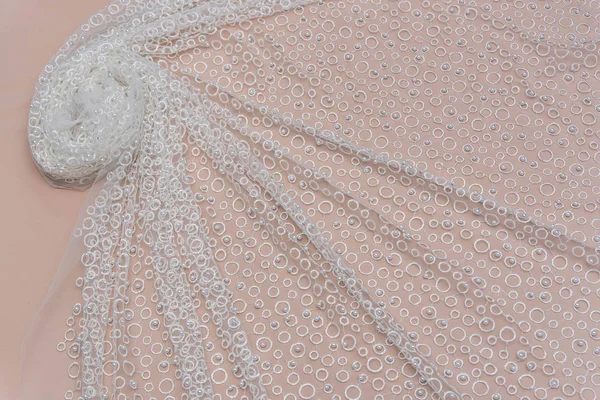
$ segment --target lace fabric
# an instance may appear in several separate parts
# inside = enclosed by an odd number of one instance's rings
[[[58,274],[26,342],[24,398],[107,399],[508,399],[596,398],[599,391],[600,283],[599,143],[598,4],[455,1],[257,1],[116,1],[90,18],[59,51],[41,74],[30,111],[28,136],[34,162],[51,186],[90,190],[89,199]]]

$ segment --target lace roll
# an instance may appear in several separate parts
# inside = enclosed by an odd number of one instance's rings
[[[136,241],[149,247],[159,311],[164,319],[162,323],[174,348],[178,378],[190,399],[212,398],[213,392],[204,357],[202,323],[195,312],[194,293],[187,270],[192,270],[194,284],[199,288],[235,370],[254,399],[266,399],[266,393],[245,333],[231,305],[231,294],[215,263],[193,194],[186,179],[183,136],[189,132],[206,145],[216,149],[224,144],[212,134],[207,105],[186,80],[176,77],[152,59],[202,45],[202,37],[226,23],[237,23],[301,5],[284,2],[176,1],[116,2],[92,17],[47,66],[39,81],[31,107],[28,134],[33,159],[44,178],[54,187],[84,189],[106,176],[106,180],[75,235],[82,237],[85,250],[81,260],[86,273],[79,281],[83,302],[75,307],[81,319],[80,347],[81,367],[79,388],[84,399],[103,399],[111,396],[104,381],[106,363],[130,365],[119,336],[108,341],[120,351],[107,358],[106,349],[109,329],[121,336],[126,328],[130,263],[131,256],[136,254]]]
[[[68,399],[360,399],[546,399],[578,396],[584,400],[595,399],[600,379],[596,369],[598,329],[598,234],[598,179],[598,146],[585,141],[595,136],[595,92],[591,79],[598,49],[589,22],[577,22],[578,35],[545,26],[550,19],[533,5],[466,3],[279,1],[121,0],[96,13],[70,38],[41,73],[31,105],[28,135],[33,160],[45,180],[56,188],[91,190],[63,264],[25,345],[25,400],[51,395],[33,377],[43,371],[48,343],[54,340],[66,360],[70,387],[63,396]],[[546,209],[557,192],[572,205],[560,224],[540,211],[527,185],[536,187]],[[551,8],[564,28],[567,24],[564,8]],[[538,21],[540,31],[553,30],[553,37],[537,36],[531,21]],[[57,336],[56,321],[66,321],[66,333]],[[583,14],[567,7],[572,25]],[[545,74],[546,85],[526,81]],[[540,176],[558,176],[551,187]],[[66,304],[73,309],[71,316],[60,314]],[[568,113],[565,98],[577,99]],[[555,151],[539,148],[533,136]]]

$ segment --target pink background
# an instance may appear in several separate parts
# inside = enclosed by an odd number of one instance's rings
[[[2,227],[0,231],[1,266],[0,311],[0,399],[16,399],[20,373],[19,363],[22,339],[29,323],[42,300],[59,264],[84,199],[85,193],[53,189],[40,176],[31,160],[26,134],[26,128],[29,106],[37,77],[45,64],[68,37],[85,19],[108,3],[108,0],[3,0],[0,4],[0,52],[4,61],[0,64],[0,130],[3,142],[0,148],[0,183],[1,187],[0,208]]]
[[[0,46],[4,59],[0,71],[0,122],[4,141],[0,147],[0,183],[2,190],[0,205],[3,223],[0,238],[2,277],[0,281],[0,366],[0,399],[17,399],[16,392],[19,379],[19,361],[23,336],[39,305],[57,269],[84,200],[85,193],[53,189],[40,177],[31,160],[26,135],[27,115],[37,76],[47,61],[82,22],[110,0],[2,0],[0,7],[0,31],[4,36]],[[39,368],[50,371],[56,368],[52,362]],[[54,379],[51,374],[46,374],[46,380]],[[593,230],[593,226],[576,228]]]

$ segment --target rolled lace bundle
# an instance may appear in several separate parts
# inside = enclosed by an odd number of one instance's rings
[[[91,17],[48,64],[39,79],[30,113],[28,135],[34,162],[46,180],[56,188],[94,189],[72,238],[78,261],[62,268],[65,276],[76,270],[74,302],[63,337],[55,337],[49,320],[34,327],[31,342],[38,346],[54,339],[68,360],[67,375],[74,382],[65,399],[359,399],[553,398],[566,395],[592,400],[600,385],[592,342],[600,338],[598,306],[598,251],[585,228],[568,229],[575,215],[591,214],[591,226],[597,230],[598,152],[580,151],[576,165],[551,188],[538,179],[539,164],[548,163],[543,173],[566,166],[574,148],[596,134],[591,98],[564,115],[563,101],[526,82],[535,59],[548,58],[548,66],[531,74],[570,83],[569,66],[590,77],[597,44],[585,38],[561,47],[560,35],[547,42],[526,32],[539,12],[505,5],[423,3],[421,9],[410,2],[329,2],[265,0],[120,0]],[[559,193],[572,200],[574,187],[584,187],[563,223],[545,222],[534,198],[511,191],[526,176],[544,198]],[[546,129],[535,134],[558,149],[556,158],[537,148],[539,161],[530,161],[509,141],[543,125]],[[74,282],[60,281],[41,310],[41,320],[56,295]],[[596,91],[583,79],[576,85],[582,94]],[[501,175],[516,171],[510,157],[524,164],[514,178]],[[45,390],[28,383],[32,399]],[[471,28],[480,22],[487,37]],[[567,298],[570,310],[554,305]],[[535,145],[523,140],[523,149],[533,151]],[[568,96],[570,88],[558,90],[556,96]],[[548,113],[532,121],[528,113]],[[484,104],[492,97],[496,113]]]
[[[292,4],[254,1],[242,2],[217,2],[161,1],[132,4],[112,4],[103,12],[97,14],[82,28],[81,37],[74,35],[47,67],[40,79],[31,108],[28,135],[34,159],[42,174],[52,185],[60,187],[85,187],[93,183],[101,169],[110,170],[122,153],[135,152],[146,131],[153,130],[148,125],[153,113],[158,113],[156,124],[164,123],[171,109],[177,111],[191,107],[189,89],[150,58],[181,52],[190,47],[200,46],[202,35],[215,30],[219,25],[256,17],[290,8]],[[157,10],[153,12],[142,12],[145,8]],[[168,103],[180,98],[174,105]],[[145,21],[139,20],[140,12]]]

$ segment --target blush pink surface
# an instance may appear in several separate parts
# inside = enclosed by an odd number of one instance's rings
[[[107,4],[108,0],[3,0],[0,4],[0,31],[3,39],[0,43],[0,52],[3,56],[3,61],[0,65],[0,130],[3,142],[0,146],[0,208],[2,227],[0,233],[1,267],[0,291],[0,399],[18,399],[17,395],[20,378],[20,358],[22,341],[27,328],[42,300],[60,262],[85,197],[85,193],[55,189],[50,187],[39,174],[30,157],[27,138],[27,121],[30,103],[37,77],[47,62],[73,31],[88,17]]]
[[[110,0],[2,0],[0,7],[0,31],[3,35],[0,48],[4,57],[0,67],[0,121],[3,141],[0,145],[0,204],[2,227],[0,235],[1,266],[0,312],[0,399],[17,399],[23,338],[60,264],[87,193],[51,188],[38,173],[31,159],[27,138],[27,122],[30,103],[37,78],[46,63],[85,19],[104,6]],[[58,362],[51,358],[60,355],[53,347],[58,340],[50,346],[39,346],[50,352],[38,351],[29,381],[35,381],[38,394],[29,398],[48,400],[63,397],[51,396],[52,388],[61,393],[66,387],[59,379],[67,380],[63,364],[69,360],[62,356]],[[487,165],[483,163],[479,172],[459,181],[463,186],[490,184],[483,179],[489,174],[498,175],[495,164]],[[585,237],[592,237],[597,226],[573,220],[568,223],[570,233],[575,229]],[[530,175],[524,174],[513,182],[526,194],[531,184]],[[64,327],[64,319],[51,319],[53,314],[44,314],[51,320],[59,335]],[[493,248],[501,248],[504,239],[499,235],[494,239],[488,231],[484,237],[491,237]],[[568,83],[564,81],[554,89],[566,99]],[[549,124],[548,116],[535,117],[535,122],[545,126]],[[544,272],[541,268],[529,276],[537,283]],[[420,210],[416,220],[430,217],[433,213]],[[338,176],[341,183],[355,176],[349,172]],[[562,333],[556,328],[551,337],[557,344]],[[480,217],[473,214],[468,217],[465,223],[480,227],[472,222]],[[544,197],[552,197],[543,193],[541,181],[533,186]],[[552,145],[558,155],[567,152],[557,144]],[[520,375],[513,374],[510,383],[515,385],[519,383]],[[462,146],[456,145],[447,153],[462,152]],[[432,87],[438,92],[444,82],[438,81]],[[486,112],[491,122],[493,113],[485,105]],[[506,363],[499,358],[494,358],[498,366]],[[567,278],[582,276],[581,270]],[[529,208],[538,207],[536,201],[528,204]],[[474,73],[479,66],[467,65]],[[590,167],[597,161],[588,156]],[[464,246],[471,245],[470,238],[464,240]],[[563,188],[570,194],[566,182],[562,182]],[[598,310],[598,297],[592,307]],[[537,174],[531,166],[526,172]],[[554,285],[555,296],[561,287]],[[224,49],[216,49],[214,54],[218,55]],[[414,311],[419,313],[421,306],[415,306]],[[71,289],[75,295],[76,287],[71,284]],[[533,251],[534,244],[525,248]],[[46,335],[49,340],[57,335]],[[535,145],[530,151],[533,158]],[[439,107],[435,112],[444,113]],[[506,38],[506,46],[512,42]],[[333,239],[341,242],[341,236]],[[537,374],[546,374],[542,369]],[[487,253],[485,249],[477,253]]]

